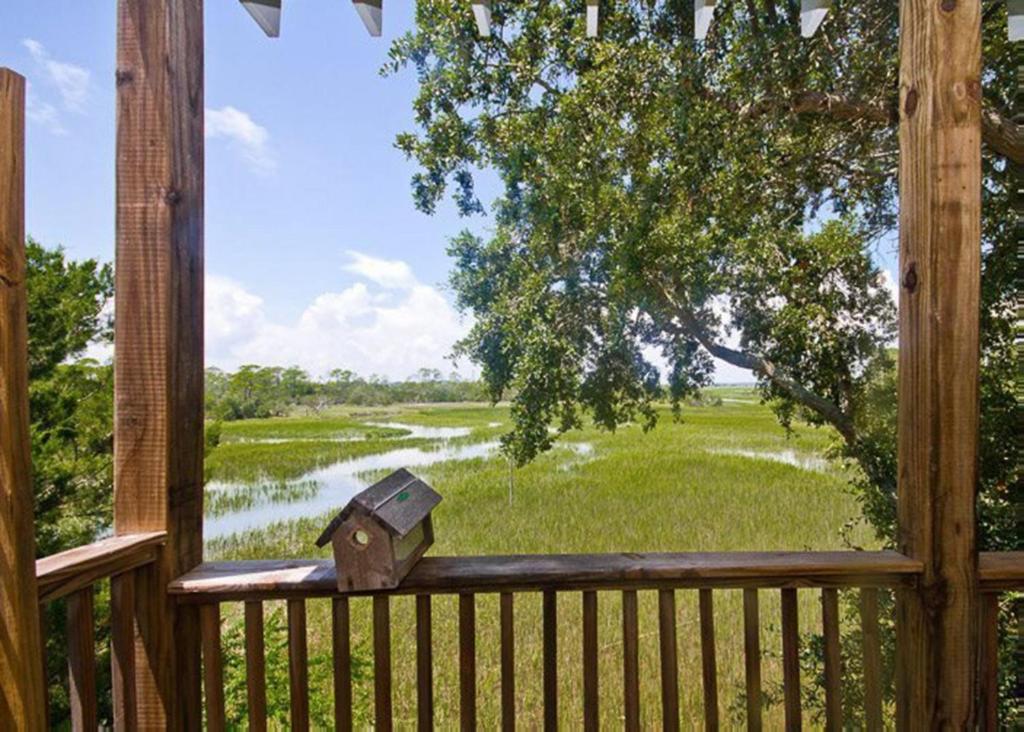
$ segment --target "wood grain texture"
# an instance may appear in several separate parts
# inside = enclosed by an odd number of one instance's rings
[[[78,732],[97,730],[98,718],[98,701],[96,679],[95,631],[93,587],[88,587],[68,596],[66,610],[67,616],[69,703],[72,729]],[[37,667],[34,661],[32,667]]]
[[[226,729],[223,662],[220,638],[220,609],[218,604],[202,605],[199,610],[207,729],[213,732],[221,732]]]
[[[715,643],[715,631],[712,589],[700,589],[699,595],[700,637],[701,641],[702,673],[705,726],[705,730],[718,730],[720,722],[718,703],[717,670],[717,661]]]
[[[989,732],[996,732],[1000,727],[998,716],[999,704],[999,596],[994,593],[982,594],[981,603],[979,664],[979,729]]]
[[[111,677],[114,729],[119,732],[127,732],[138,728],[136,708],[134,611],[135,603],[135,571],[128,571],[112,577],[110,582],[111,646]]]
[[[28,403],[27,310],[25,275],[24,183],[25,179],[25,79],[9,69],[0,68],[0,559],[0,685],[0,728],[40,730],[46,726],[44,681],[39,660],[42,649],[36,579],[34,570],[35,548]]]
[[[825,693],[826,698],[825,713],[826,730],[837,732],[843,728],[842,713],[841,681],[842,673],[840,642],[840,619],[837,589],[825,588],[822,592],[822,621],[823,625]]]
[[[304,600],[288,600],[287,607],[288,632],[289,687],[290,691],[290,730],[308,730],[310,722],[309,711],[309,692],[306,606]]]
[[[639,732],[640,728],[639,644],[638,606],[637,592],[633,590],[625,590],[622,597],[623,629],[623,688],[624,710],[624,726],[627,732]]]
[[[659,631],[661,674],[661,688],[663,723],[662,727],[667,732],[678,731],[680,727],[679,714],[679,696],[676,610],[675,595],[672,590],[660,590],[658,594],[659,608]]]
[[[462,593],[459,597],[459,634],[460,728],[464,732],[470,732],[476,729],[476,642],[475,595]]]
[[[745,694],[747,721],[747,729],[751,732],[760,732],[762,726],[760,623],[758,589],[744,589],[743,594],[745,689]]]
[[[123,573],[156,561],[159,549],[166,541],[166,532],[139,533],[112,537],[36,560],[35,567],[40,602],[48,602],[94,584],[102,579]]]
[[[200,728],[201,675],[197,613],[188,609],[177,612],[165,593],[168,582],[202,562],[203,410],[203,0],[118,0],[117,72],[115,332],[114,519],[116,534],[167,531],[167,544],[157,564],[137,576],[136,593],[138,724],[144,728]]]
[[[874,588],[863,588],[861,592],[860,605],[862,632],[862,649],[864,684],[864,719],[867,732],[881,732],[883,728],[882,701],[882,671],[881,638],[879,627],[879,603],[878,590]]]
[[[374,669],[374,701],[376,728],[389,732],[393,727],[392,694],[391,649],[390,602],[387,595],[375,595],[373,599]]]
[[[582,594],[582,621],[583,625],[582,642],[583,684],[583,709],[584,729],[590,731],[598,730],[599,724],[599,683],[598,660],[598,600],[596,591],[587,591]]]
[[[249,729],[253,732],[260,732],[267,729],[266,667],[263,604],[258,601],[247,601],[244,606],[246,681]]]
[[[335,721],[336,729],[340,732],[349,732],[353,729],[352,696],[352,660],[350,606],[348,598],[340,597],[332,601],[332,616],[334,683]]]
[[[516,719],[515,644],[514,605],[514,595],[510,593],[500,593],[500,639],[501,691],[501,706],[502,728],[503,732],[514,732]]]
[[[558,726],[558,630],[557,593],[553,591],[545,591],[542,598],[543,670],[543,682],[544,728],[546,732],[555,732]]]
[[[979,571],[981,588],[983,592],[1006,591],[1017,591],[1024,590],[1024,550],[1015,552],[982,552],[979,557]]]
[[[796,732],[802,728],[801,691],[799,649],[799,630],[797,592],[795,589],[782,589],[781,596],[782,657],[785,719],[785,727],[788,732]]]
[[[978,404],[981,220],[981,0],[905,0],[900,3],[900,297],[898,441],[898,546],[903,553],[925,563],[918,588],[897,593],[897,724],[903,729],[969,729],[975,725],[978,566],[975,510],[979,421]]]
[[[874,586],[891,587],[912,583],[922,565],[895,552],[848,552],[685,553],[669,554],[520,555],[514,556],[424,557],[392,594],[426,594],[568,590],[656,589],[698,587],[771,587]],[[200,602],[274,598],[329,596],[338,595],[334,563],[329,560],[262,560],[206,563],[171,582],[168,590],[185,602]]]
[[[434,713],[433,692],[432,622],[431,595],[417,595],[416,600],[417,667],[417,726],[419,730],[432,730]]]

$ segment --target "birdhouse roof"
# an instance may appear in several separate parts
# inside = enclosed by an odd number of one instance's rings
[[[419,524],[441,500],[441,496],[422,480],[403,468],[398,470],[354,496],[346,506],[331,522],[316,542],[321,547],[327,544],[335,531],[357,510],[372,516],[388,531],[399,538],[403,537]]]

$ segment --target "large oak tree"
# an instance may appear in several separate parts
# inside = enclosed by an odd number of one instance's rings
[[[840,451],[862,467],[865,507],[883,536],[892,530],[895,474],[893,344],[896,309],[873,255],[880,247],[892,247],[897,201],[898,2],[838,0],[816,37],[800,38],[796,0],[721,0],[707,41],[692,39],[692,0],[603,2],[600,38],[585,38],[583,1],[493,2],[493,35],[479,39],[466,3],[420,0],[415,30],[394,43],[389,71],[412,67],[419,78],[415,131],[401,135],[396,144],[419,164],[412,190],[418,207],[430,213],[449,190],[465,215],[483,210],[473,182],[481,169],[497,171],[504,190],[494,205],[495,227],[485,238],[466,231],[452,242],[453,284],[460,305],[475,316],[475,327],[459,348],[480,364],[493,397],[512,394],[515,429],[506,446],[520,462],[551,446],[550,424],[571,429],[588,410],[605,427],[639,419],[652,425],[662,388],[650,354],[658,348],[670,365],[670,393],[677,401],[708,383],[714,357],[755,372],[763,395],[787,425],[794,415],[836,429]],[[1010,175],[1024,157],[1021,129],[1009,118],[1016,73],[1002,0],[984,2],[983,128],[985,151],[985,400],[1007,407],[1013,274]],[[987,408],[984,481],[996,491],[1015,473],[1009,417]],[[1006,528],[1006,497],[992,492],[989,519]]]

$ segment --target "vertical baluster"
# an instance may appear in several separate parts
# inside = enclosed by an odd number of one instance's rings
[[[136,705],[134,616],[135,596],[135,572],[129,571],[112,577],[110,586],[111,622],[111,678],[114,725],[115,732],[126,732],[138,728]]]
[[[865,723],[867,732],[879,732],[883,729],[881,681],[882,668],[881,657],[881,641],[879,629],[879,615],[878,592],[877,588],[862,588],[860,593],[861,601],[862,643],[864,685]]]
[[[77,731],[96,729],[98,723],[95,656],[93,587],[89,586],[68,596],[66,609],[67,615],[69,685],[72,728]]]
[[[201,605],[199,612],[206,708],[207,728],[213,732],[223,731],[226,727],[223,670],[223,663],[220,639],[220,613],[218,604]]]
[[[503,732],[512,732],[515,728],[516,702],[515,695],[515,646],[514,623],[514,594],[505,592],[500,594],[501,672],[501,700],[502,726]]]
[[[599,723],[599,689],[598,664],[597,593],[593,591],[587,591],[582,593],[583,631],[583,684],[584,730],[597,730]]]
[[[432,623],[431,600],[430,595],[418,595],[416,599],[417,659],[417,707],[418,729],[423,730],[433,730],[433,682],[432,659]]]
[[[824,662],[826,705],[826,729],[834,732],[842,729],[841,674],[841,653],[840,648],[838,592],[833,588],[824,588],[822,592],[822,613],[824,644]]]
[[[751,732],[759,732],[762,728],[761,673],[760,628],[758,593],[757,588],[747,588],[743,592],[745,672],[746,695],[747,729]]]
[[[388,732],[393,729],[392,706],[391,643],[389,595],[375,595],[373,599],[374,637],[374,700],[376,729]]]
[[[264,622],[262,601],[247,601],[244,605],[245,638],[246,650],[246,677],[249,729],[253,732],[260,732],[266,729],[267,723]]]
[[[980,728],[988,732],[993,732],[999,728],[998,715],[999,625],[999,595],[994,593],[981,594],[980,646],[979,650],[980,660]]]
[[[786,730],[801,730],[802,724],[799,654],[799,634],[797,592],[795,588],[784,588],[781,592],[784,698]]]
[[[475,596],[471,594],[459,594],[460,696],[460,727],[466,732],[476,729],[476,659],[475,636]]]
[[[719,726],[718,692],[717,685],[717,667],[712,589],[707,588],[699,590],[699,604],[704,700],[705,728],[709,730],[718,730]]]
[[[659,627],[662,689],[663,730],[677,732],[679,728],[679,699],[677,653],[676,610],[674,590],[659,590]]]
[[[634,590],[625,590],[622,596],[623,630],[623,669],[625,726],[626,732],[640,732],[639,656],[638,609],[637,592]]]
[[[306,608],[304,599],[289,599],[287,604],[291,719],[291,730],[305,730],[309,728],[308,673],[308,662],[306,622]]]
[[[543,685],[544,707],[544,729],[548,731],[558,730],[558,700],[557,651],[557,594],[553,591],[544,591],[543,596]]]
[[[351,648],[350,623],[350,606],[348,597],[335,597],[332,602],[332,624],[333,646],[335,718],[336,729],[342,732],[349,732],[353,729],[352,712]]]

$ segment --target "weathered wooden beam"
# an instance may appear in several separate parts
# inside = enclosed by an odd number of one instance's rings
[[[25,79],[9,69],[0,68],[0,562],[0,729],[42,730],[46,727],[44,683],[39,659],[42,651],[34,560],[35,548],[28,401],[27,313],[24,208],[25,154]]]
[[[98,581],[155,561],[166,540],[164,531],[111,537],[85,546],[75,548],[37,560],[35,564],[39,598],[39,602],[49,602],[91,585]]]
[[[382,33],[382,0],[353,0],[354,7],[370,35],[374,37],[379,37]]]
[[[203,0],[118,0],[115,388],[115,469],[114,521],[116,533],[167,532],[167,543],[156,564],[137,572],[135,594],[137,713],[140,728],[200,728],[199,622],[194,607],[183,612],[167,597],[167,583],[202,562],[203,367]]]
[[[729,587],[893,587],[911,584],[920,573],[921,564],[892,551],[873,552],[682,553],[488,556],[470,557],[424,557],[392,594],[435,594],[473,592],[504,592],[550,590],[600,590]],[[333,596],[338,594],[335,563],[329,560],[267,560],[206,563],[172,582],[168,590],[185,602],[202,602],[293,597]]]
[[[977,481],[981,190],[981,0],[904,0],[900,4],[900,266],[901,270],[898,435],[898,539],[901,552],[924,563],[918,587],[897,593],[897,726],[902,729],[970,729],[974,727],[978,605],[975,499]]]

